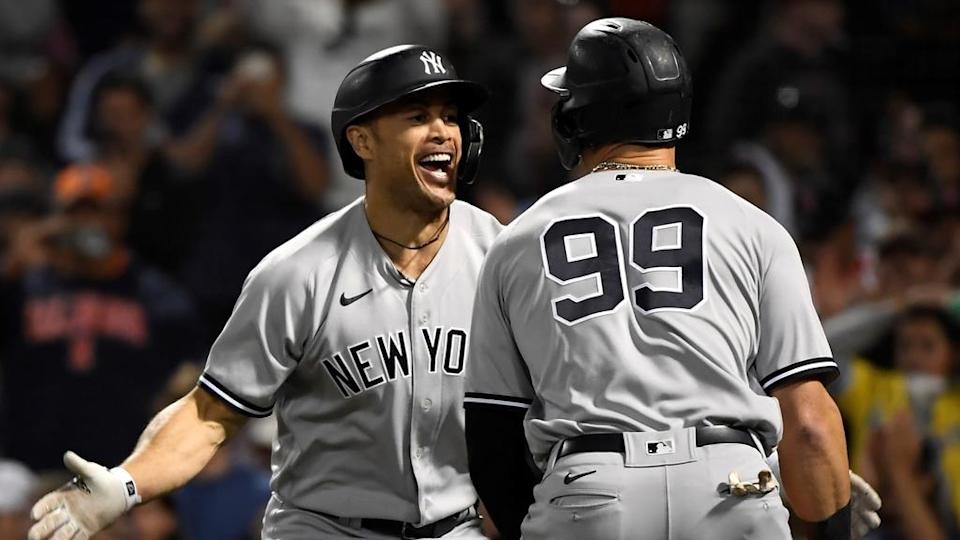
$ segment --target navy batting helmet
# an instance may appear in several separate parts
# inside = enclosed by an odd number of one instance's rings
[[[332,114],[332,130],[345,172],[356,178],[364,179],[363,161],[356,154],[346,137],[347,128],[375,110],[415,93],[438,87],[448,88],[459,109],[462,144],[461,160],[458,164],[458,179],[469,183],[473,181],[478,168],[483,139],[482,125],[469,115],[486,101],[488,93],[482,85],[458,77],[453,66],[430,48],[422,45],[400,45],[379,51],[364,60],[347,74],[338,89]]]
[[[670,36],[649,23],[627,18],[607,18],[591,22],[579,31],[569,48],[567,65],[548,72],[541,80],[541,85],[561,96],[553,111],[553,132],[562,163],[569,170],[579,164],[584,148],[614,142],[627,142],[643,144],[667,144],[676,142],[688,133],[692,95],[691,77],[681,52]]]

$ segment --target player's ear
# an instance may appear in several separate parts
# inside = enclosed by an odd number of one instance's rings
[[[364,124],[356,124],[348,127],[345,133],[347,139],[355,153],[362,159],[366,161],[373,159],[373,135],[371,126]]]

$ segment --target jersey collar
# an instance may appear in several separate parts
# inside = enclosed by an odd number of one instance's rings
[[[404,288],[411,288],[418,282],[422,282],[429,279],[435,268],[444,265],[444,260],[448,257],[447,252],[454,250],[453,244],[460,240],[455,238],[458,227],[461,209],[455,201],[449,208],[449,221],[447,234],[437,254],[417,280],[411,280],[402,275],[374,236],[366,217],[364,209],[364,198],[361,197],[355,207],[355,218],[351,230],[357,231],[358,240],[355,244],[354,252],[362,266],[381,276],[388,283],[394,286]]]

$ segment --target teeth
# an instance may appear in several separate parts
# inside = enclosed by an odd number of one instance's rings
[[[428,162],[448,162],[452,161],[452,155],[445,153],[434,153],[426,156],[420,160],[421,163]]]

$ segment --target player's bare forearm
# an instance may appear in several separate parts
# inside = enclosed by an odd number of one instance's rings
[[[839,411],[824,387],[819,381],[806,380],[782,386],[774,390],[773,394],[779,401],[783,418],[784,434],[778,448],[782,478],[786,492],[790,494],[790,500],[793,511],[802,519],[812,522],[819,522],[831,516],[846,505],[850,498],[850,487],[849,468],[843,427]]]
[[[141,436],[135,450],[123,465],[137,483],[138,490],[144,502],[182,486],[200,472],[223,443],[244,424],[246,417],[230,409],[220,401],[199,388],[195,389],[160,412],[149,424]]]

